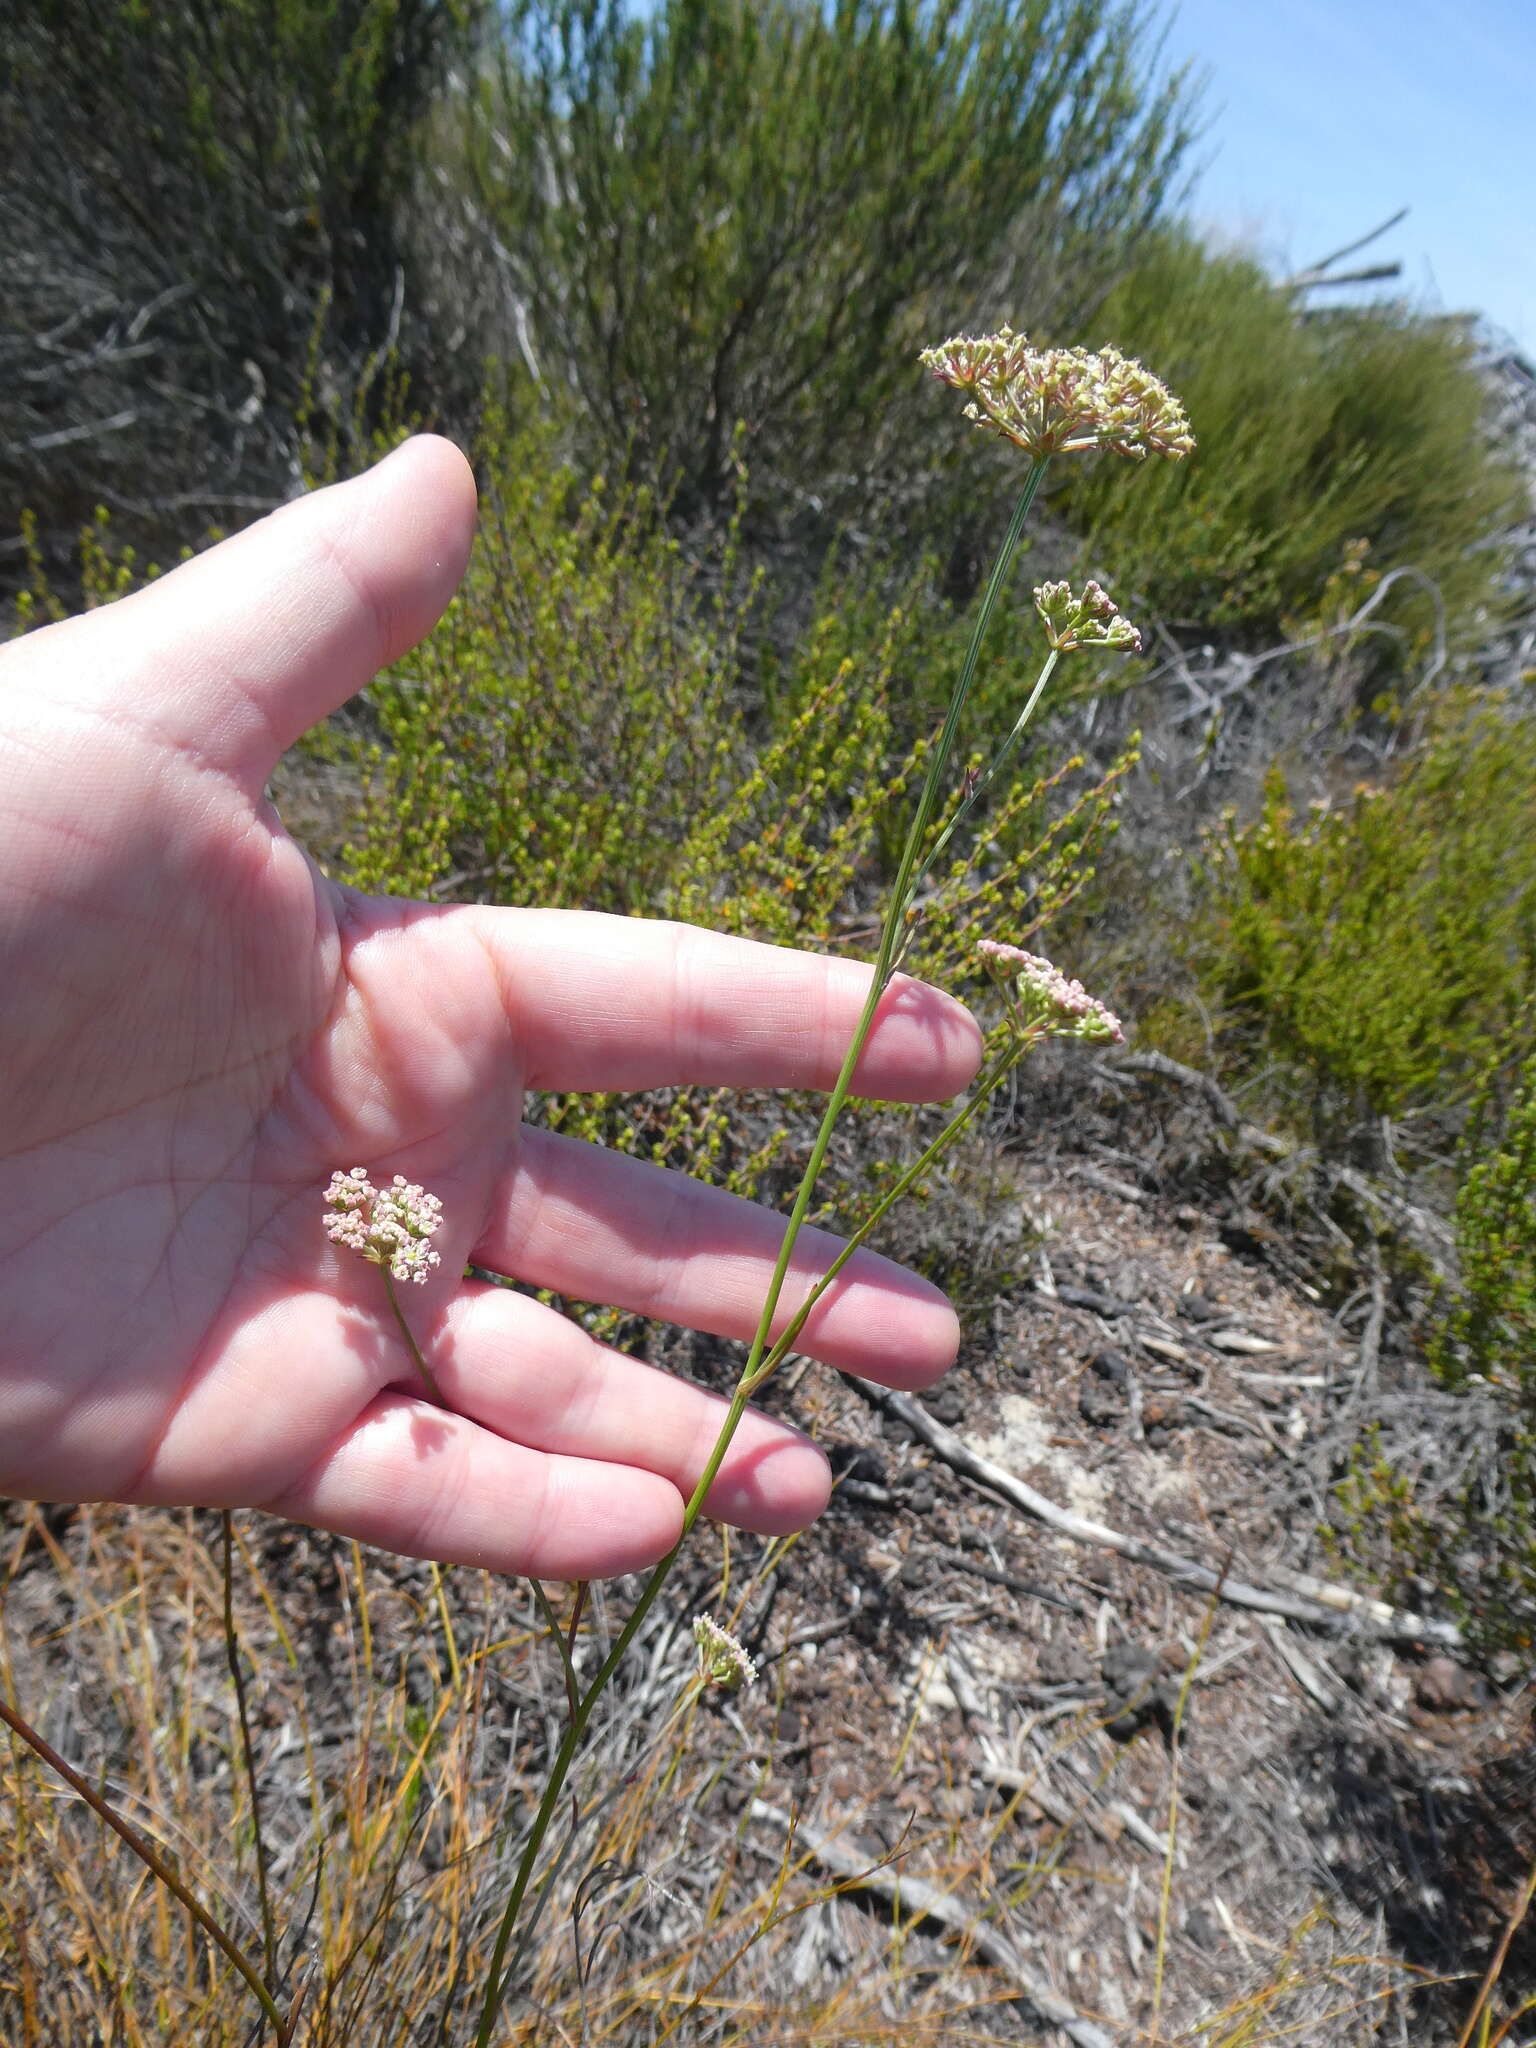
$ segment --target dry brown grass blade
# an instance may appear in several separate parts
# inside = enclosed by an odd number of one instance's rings
[[[1479,1988],[1475,2001],[1456,2043],[1456,2048],[1471,2048],[1477,2028],[1482,2024],[1484,2041],[1501,2042],[1518,2013],[1494,2036],[1489,2037],[1488,2028],[1491,2001],[1503,1972],[1511,1943],[1536,1899],[1536,1866],[1533,1866],[1504,1928]],[[1531,2010],[1531,2000],[1521,2006],[1521,2013]]]
[[[177,1876],[148,1840],[120,1814],[0,1695],[0,1720],[85,1802],[105,1825],[114,1831],[164,1888],[172,1894],[243,1978],[271,2024],[278,2048],[289,2048],[290,2028],[259,1972],[228,1933]]]

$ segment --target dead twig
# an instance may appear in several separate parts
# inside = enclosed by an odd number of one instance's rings
[[[1246,1584],[1198,1562],[1065,1509],[974,1449],[908,1396],[850,1378],[848,1383],[873,1405],[893,1416],[931,1447],[950,1467],[1069,1539],[1115,1552],[1131,1562],[1150,1567],[1190,1590],[1217,1595],[1224,1602],[1260,1613],[1277,1615],[1322,1630],[1337,1631],[1345,1622],[1384,1641],[1436,1645],[1456,1652],[1461,1646],[1461,1632],[1451,1623],[1414,1615],[1342,1588],[1306,1580],[1307,1591],[1300,1596]]]
[[[950,1937],[968,1944],[976,1954],[1009,1977],[1042,2020],[1059,2030],[1077,2048],[1116,2048],[1112,2035],[1080,2013],[1032,1974],[1009,1939],[996,1926],[920,1877],[894,1871],[840,1836],[820,1834],[769,1803],[756,1799],[751,1802],[751,1818],[789,1833],[810,1859],[843,1881],[875,1894],[907,1917],[921,1916],[943,1928]]]

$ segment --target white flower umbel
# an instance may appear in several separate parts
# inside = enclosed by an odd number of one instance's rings
[[[1179,460],[1196,446],[1182,405],[1154,375],[1115,348],[1037,348],[1006,324],[994,334],[976,337],[956,336],[921,353],[920,360],[935,376],[970,395],[965,416],[1038,457],[1105,449],[1137,460],[1151,454]]]
[[[1140,631],[1120,614],[1118,606],[1095,580],[1087,583],[1079,597],[1065,581],[1047,583],[1034,589],[1035,606],[1051,648],[1060,654],[1098,645],[1135,654],[1142,650]]]
[[[699,1652],[701,1673],[707,1684],[729,1690],[754,1682],[758,1675],[757,1665],[736,1638],[717,1623],[712,1616],[701,1614],[693,1620],[693,1633]]]

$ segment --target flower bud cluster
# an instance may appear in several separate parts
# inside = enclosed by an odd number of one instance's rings
[[[970,394],[965,416],[1038,457],[1103,449],[1141,461],[1148,453],[1179,460],[1196,446],[1182,405],[1159,379],[1110,344],[1098,350],[1036,348],[1005,324],[997,333],[979,337],[957,336],[922,352],[919,359],[936,377]]]
[[[335,1171],[324,1195],[330,1213],[325,1220],[326,1234],[332,1241],[387,1269],[395,1281],[425,1283],[430,1270],[442,1262],[428,1241],[442,1227],[441,1201],[397,1174],[389,1188],[381,1191],[373,1185],[365,1168],[355,1167],[349,1172]]]
[[[700,1672],[708,1684],[730,1690],[754,1682],[758,1675],[757,1665],[736,1638],[717,1623],[712,1616],[701,1614],[694,1618],[693,1631],[700,1655]]]
[[[1034,589],[1035,605],[1052,648],[1061,653],[1096,645],[1139,654],[1143,645],[1139,630],[1120,614],[1118,606],[1096,581],[1090,581],[1078,597],[1066,582],[1051,582]]]
[[[1093,1043],[1124,1043],[1124,1033],[1119,1019],[1103,1004],[1087,993],[1079,981],[1067,977],[1045,958],[1008,944],[985,939],[978,942],[978,949],[1000,981],[1012,984],[1027,1028],[1044,1027],[1050,1035],[1067,1036]]]

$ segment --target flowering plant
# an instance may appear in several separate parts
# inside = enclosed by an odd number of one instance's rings
[[[1085,647],[1138,652],[1141,637],[1097,581],[1075,594],[1065,582],[1046,583],[1033,592],[1046,643],[1046,659],[1015,720],[983,769],[967,774],[944,805],[960,720],[974,683],[981,645],[1049,460],[1060,454],[1099,449],[1139,459],[1151,453],[1177,459],[1193,445],[1182,409],[1156,378],[1116,350],[1036,349],[1006,326],[991,336],[952,339],[921,358],[938,377],[970,394],[967,416],[1025,449],[1034,458],[983,599],[903,846],[883,919],[869,995],[824,1112],[788,1221],[755,1334],[713,1449],[688,1502],[678,1543],[652,1572],[631,1615],[590,1683],[579,1683],[572,1654],[575,1621],[562,1631],[541,1585],[533,1593],[565,1672],[568,1722],[522,1851],[485,1983],[475,2048],[488,2048],[517,1964],[507,1956],[548,1831],[595,1706],[654,1601],[697,1518],[750,1400],[788,1355],[816,1303],[889,1210],[955,1141],[1018,1062],[1047,1036],[1062,1036],[1093,1044],[1122,1041],[1120,1021],[1078,982],[1041,957],[989,936],[976,943],[1006,1007],[1002,1042],[965,1103],[915,1162],[901,1173],[798,1304],[777,1337],[770,1341],[792,1256],[876,1012],[921,919],[919,888],[955,833],[1007,765],[1059,659]],[[429,1242],[442,1221],[438,1200],[399,1175],[381,1191],[361,1167],[334,1174],[325,1196],[331,1240],[379,1266],[400,1328],[429,1391],[442,1399],[393,1293],[395,1281],[422,1280],[439,1258]],[[756,1663],[740,1642],[707,1613],[692,1623],[703,1683],[733,1690],[756,1677]]]

